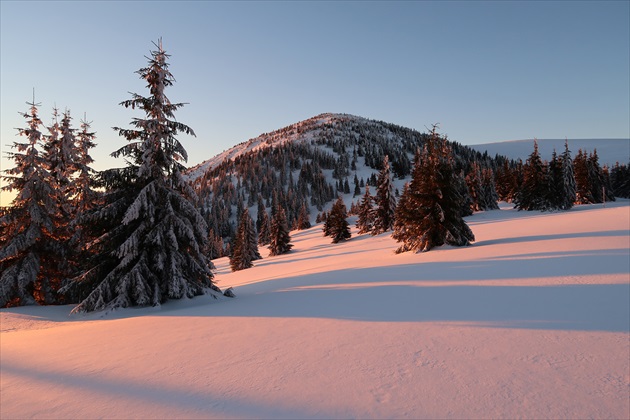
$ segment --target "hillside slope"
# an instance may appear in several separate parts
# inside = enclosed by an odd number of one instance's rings
[[[365,190],[365,185],[371,185],[373,194],[377,175],[382,167],[384,156],[388,156],[397,192],[401,192],[404,185],[410,178],[414,153],[424,145],[427,134],[385,122],[344,114],[322,114],[269,133],[266,133],[242,143],[190,169],[188,175],[201,199],[201,206],[214,238],[221,238],[227,244],[233,236],[237,216],[245,206],[256,221],[264,208],[268,213],[275,200],[284,208],[290,225],[295,227],[300,209],[305,208],[310,212],[311,222],[315,222],[317,213],[328,211],[336,198],[341,195],[348,208],[354,203],[358,203]],[[495,183],[494,176],[507,167],[507,160],[521,158],[524,162],[533,150],[533,141],[517,141],[469,147],[450,141],[454,157],[455,172],[464,184],[464,178],[471,173],[474,163],[480,172],[488,171],[490,183]],[[630,141],[600,140],[573,140],[569,142],[573,158],[579,149],[591,152],[597,147],[601,165],[611,160],[611,156],[622,160],[630,154]],[[540,140],[540,148],[543,158],[550,158],[552,149],[564,150],[564,141]],[[460,193],[470,201],[472,195],[465,185]],[[488,186],[490,191],[499,186]]]
[[[2,337],[0,341],[0,418],[525,418],[627,418],[630,408],[629,272],[630,252],[630,202],[622,200],[612,204],[580,206],[563,213],[519,212],[509,209],[477,213],[467,219],[478,241],[471,247],[438,249],[425,254],[393,254],[396,245],[388,234],[354,236],[350,241],[333,246],[321,233],[321,225],[293,234],[294,252],[257,261],[252,269],[231,273],[227,259],[216,260],[218,285],[235,287],[237,299],[216,301],[207,296],[167,303],[160,308],[124,309],[105,316],[97,314],[68,318],[70,307],[25,307],[0,310]]]
[[[424,144],[427,134],[392,124],[344,114],[322,114],[312,118],[260,136],[242,143],[190,169],[187,174],[198,193],[207,221],[215,236],[229,239],[233,234],[236,216],[246,206],[255,220],[263,209],[269,211],[275,199],[284,208],[290,225],[296,222],[300,210],[304,207],[310,212],[311,222],[315,221],[317,213],[329,210],[334,199],[341,195],[349,208],[353,202],[358,202],[365,190],[365,184],[376,186],[376,176],[382,168],[385,155],[389,160],[395,187],[400,192],[410,177],[414,155]],[[457,173],[467,173],[473,161],[477,161],[481,168],[495,168],[502,163],[501,159],[490,158],[457,143],[451,143]]]

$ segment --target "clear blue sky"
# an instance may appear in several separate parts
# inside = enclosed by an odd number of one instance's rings
[[[153,42],[162,36],[177,83],[166,93],[172,101],[190,103],[177,114],[178,120],[193,127],[198,138],[181,136],[192,166],[238,143],[258,135],[325,112],[347,113],[394,123],[422,130],[438,121],[442,132],[463,145],[526,138],[630,138],[630,1],[541,1],[301,2],[109,1],[26,2],[0,1],[0,65],[2,170],[13,165],[5,156],[25,120],[17,114],[26,110],[34,88],[44,122],[49,123],[52,106],[71,109],[76,127],[85,112],[97,133],[98,146],[93,153],[97,170],[124,164],[107,155],[125,143],[110,127],[125,126],[140,113],[117,105],[130,97],[129,92],[148,93],[135,71],[145,65]]]

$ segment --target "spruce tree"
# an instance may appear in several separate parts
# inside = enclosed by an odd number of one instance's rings
[[[34,101],[26,103],[30,106],[30,111],[21,114],[26,120],[26,128],[18,128],[19,135],[26,138],[26,142],[14,142],[13,147],[17,151],[8,153],[8,158],[14,161],[15,166],[5,171],[3,178],[7,183],[2,189],[6,191],[17,191],[16,196],[8,209],[0,215],[0,302],[0,307],[24,305],[36,303],[43,304],[53,304],[61,301],[58,291],[65,275],[60,269],[60,264],[64,258],[57,236],[57,224],[60,220],[57,200],[58,196],[47,165],[39,149],[42,141],[42,122],[38,115],[38,104]]]
[[[525,164],[523,170],[523,182],[515,198],[516,208],[520,210],[546,210],[550,208],[549,197],[549,189],[548,168],[541,158],[538,149],[537,141],[534,139],[534,150],[530,155]]]
[[[554,148],[551,160],[548,165],[548,187],[547,192],[548,196],[547,198],[549,210],[553,210],[560,209],[562,200],[563,175],[562,170],[562,162],[558,157]]]
[[[573,163],[574,167],[574,173],[576,185],[576,204],[584,204],[595,203],[592,191],[591,179],[589,175],[589,168],[587,160],[587,153],[579,149],[577,154],[574,159]]]
[[[568,210],[573,207],[576,200],[576,182],[574,174],[573,163],[567,140],[565,140],[565,149],[559,158],[561,165],[562,180],[559,192],[560,197],[559,201],[559,208],[562,210]]]
[[[244,237],[246,245],[246,250],[248,254],[251,261],[255,261],[263,258],[262,257],[258,249],[258,236],[255,227],[254,222],[249,213],[249,209],[245,209],[244,213],[242,217],[246,220],[245,232]]]
[[[270,244],[270,220],[267,213],[263,208],[261,215],[262,215],[261,220],[261,226],[259,230],[258,237],[258,244],[262,246]]]
[[[494,210],[499,209],[498,203],[499,199],[498,194],[496,190],[495,177],[492,169],[484,168],[481,173],[482,189],[482,205],[484,210]]]
[[[311,227],[311,224],[309,218],[309,213],[307,208],[306,203],[302,203],[298,217],[297,222],[297,229],[299,230],[303,230],[307,229]]]
[[[481,169],[479,165],[476,161],[472,161],[471,168],[465,178],[468,189],[469,194],[471,198],[471,211],[473,212],[483,210],[484,208],[482,196],[482,192]]]
[[[262,223],[263,213],[265,213],[265,207],[263,198],[261,194],[258,194],[257,199],[257,212],[256,229],[259,233],[260,232]]]
[[[223,243],[222,238],[215,234],[215,232],[210,228],[208,235],[208,242],[207,255],[210,260],[222,257],[223,255]]]
[[[499,199],[508,202],[512,202],[515,194],[517,190],[517,185],[516,178],[514,172],[509,163],[507,159],[503,161],[503,163],[501,167],[497,169],[496,176],[496,190],[498,194]]]
[[[463,168],[456,175],[454,181],[458,192],[461,197],[460,210],[460,216],[465,217],[469,216],[473,214],[473,206],[474,208],[473,200],[470,194],[465,175]]]
[[[293,246],[290,242],[291,240],[287,221],[285,212],[282,206],[278,205],[271,220],[270,233],[270,243],[268,248],[270,251],[269,256],[274,256],[284,254],[289,252]]]
[[[358,213],[358,217],[356,222],[356,226],[358,229],[358,233],[361,234],[371,232],[373,225],[373,198],[370,193],[369,188],[369,184],[364,187],[366,188],[365,193],[362,198],[359,207]]]
[[[620,197],[626,198],[630,198],[630,164],[625,164],[623,165],[618,162],[617,161],[611,170],[610,179],[611,177],[611,185],[613,189],[615,196]]]
[[[349,225],[347,221],[347,209],[340,195],[335,203],[334,203],[325,223],[324,228],[326,235],[331,237],[334,244],[347,240],[351,238],[351,234]]]
[[[91,131],[91,123],[84,118],[81,122],[80,130],[76,135],[77,156],[76,165],[77,176],[74,182],[73,192],[74,192],[72,205],[76,216],[85,213],[91,210],[98,204],[99,194],[96,189],[97,186],[95,182],[96,172],[90,165],[94,162],[90,154],[90,150],[96,146],[95,142],[96,133]]]
[[[474,235],[461,216],[462,198],[458,186],[457,175],[452,157],[452,153],[445,140],[439,137],[434,126],[430,136],[426,140],[422,153],[417,152],[411,180],[405,187],[396,210],[396,217],[392,237],[398,242],[402,243],[396,252],[424,252],[441,245],[465,246],[474,240]]]
[[[208,226],[195,205],[195,193],[182,176],[183,162],[187,159],[186,151],[177,138],[178,133],[194,135],[194,131],[186,125],[175,120],[174,112],[184,103],[171,103],[165,94],[165,89],[173,84],[174,79],[168,68],[168,57],[160,40],[148,61],[148,66],[136,71],[146,81],[150,96],[132,94],[132,98],[121,103],[125,108],[140,109],[144,114],[144,118],[133,118],[131,129],[115,128],[129,143],[111,155],[124,157],[129,164],[126,168],[109,171],[103,175],[105,186],[109,187],[104,204],[91,215],[92,225],[100,235],[95,244],[98,253],[91,262],[91,268],[68,285],[68,289],[76,287],[83,299],[74,311],[90,311],[138,305],[159,305],[167,300],[203,294],[209,288],[215,288],[212,281],[211,263],[206,256]]]
[[[253,261],[263,258],[259,255],[253,220],[249,214],[249,210],[246,208],[242,212],[237,231],[233,243],[232,252],[230,258],[230,264],[232,271],[237,271],[253,267]]]
[[[396,200],[393,189],[389,159],[386,154],[383,161],[383,166],[378,176],[377,183],[377,188],[375,197],[374,220],[373,227],[371,233],[373,235],[377,235],[392,229],[393,228],[396,206]]]

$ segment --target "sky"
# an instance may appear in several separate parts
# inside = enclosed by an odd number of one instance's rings
[[[44,123],[51,123],[53,107],[70,110],[76,128],[85,115],[96,132],[98,145],[92,152],[95,170],[124,166],[124,161],[108,156],[126,143],[111,127],[128,127],[130,120],[144,116],[138,111],[119,106],[131,93],[149,94],[136,71],[145,65],[155,43],[161,36],[176,83],[165,92],[172,102],[188,103],[176,113],[177,120],[192,127],[197,138],[183,135],[179,138],[189,154],[188,166],[195,165],[243,141],[325,112],[345,113],[381,120],[424,131],[434,123],[439,123],[441,132],[462,145],[531,138],[630,138],[630,1],[417,1],[387,2],[281,1],[257,2],[183,1],[0,1],[0,86],[1,170],[14,166],[6,155],[14,141],[20,141],[16,128],[26,126],[20,112],[26,112],[34,91]],[[7,205],[12,195],[2,191],[0,205]]]

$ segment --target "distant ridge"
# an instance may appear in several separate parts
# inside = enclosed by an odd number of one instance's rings
[[[599,157],[599,162],[601,166],[607,165],[612,167],[617,161],[621,164],[627,164],[630,160],[630,139],[568,139],[568,144],[573,158],[580,149],[589,153],[596,149]],[[505,156],[512,159],[522,159],[524,162],[532,152],[534,140],[530,139],[527,140],[516,140],[474,145],[468,146],[482,153],[487,151],[488,155],[493,157],[497,154]],[[554,149],[560,154],[564,149],[565,139],[537,139],[540,153],[543,159],[550,160]]]

